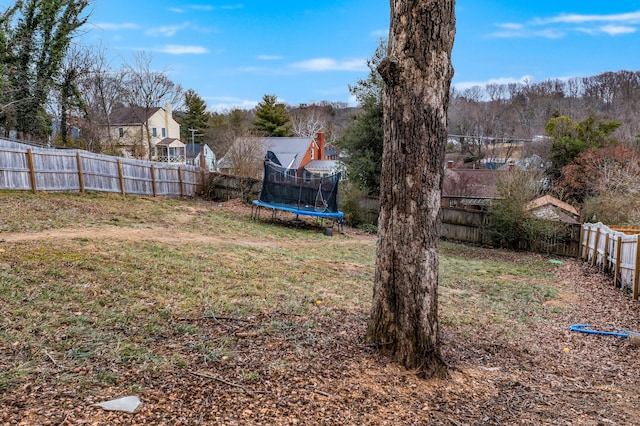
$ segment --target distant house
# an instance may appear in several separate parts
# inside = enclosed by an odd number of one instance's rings
[[[164,107],[155,107],[147,109],[137,106],[116,108],[109,117],[109,126],[104,125],[103,144],[111,143],[124,157],[148,159],[159,161],[186,164],[186,151],[185,146],[180,140],[180,124],[172,117],[172,105],[168,104]]]
[[[580,214],[574,207],[567,203],[553,197],[549,195],[545,195],[529,202],[525,207],[525,211],[527,211],[539,218],[573,224],[580,224]]]
[[[338,166],[338,161],[334,159],[327,159],[324,131],[320,131],[315,138],[309,137],[273,137],[251,138],[237,138],[229,149],[227,153],[218,163],[218,170],[223,173],[232,174],[238,174],[240,168],[234,162],[234,155],[241,151],[243,145],[252,144],[253,151],[244,148],[246,152],[251,152],[261,164],[268,151],[273,155],[270,160],[291,171],[291,175],[302,176],[306,173],[310,173],[322,175],[327,175],[335,173]]]
[[[486,210],[494,199],[500,198],[496,188],[496,180],[500,171],[491,169],[453,169],[453,161],[448,161],[445,173],[442,194],[442,206],[447,207],[454,207],[477,210]]]
[[[442,200],[442,205],[446,207],[454,207],[484,210],[488,208],[494,199],[500,198],[496,185],[500,174],[512,170],[520,170],[534,172],[530,175],[534,178],[539,177],[531,183],[543,191],[549,186],[546,177],[536,172],[544,170],[550,165],[537,155],[533,155],[528,157],[517,159],[495,158],[480,168],[454,168],[456,162],[452,159],[447,161],[443,185]]]
[[[186,163],[189,165],[193,165],[205,168],[210,171],[215,171],[216,167],[216,155],[207,144],[194,143],[190,143],[186,145]]]

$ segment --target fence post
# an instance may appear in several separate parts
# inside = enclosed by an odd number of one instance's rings
[[[605,240],[603,257],[601,270],[605,271],[610,270],[609,267],[610,262],[609,261],[609,248],[610,236],[610,232],[605,233]]]
[[[621,258],[622,242],[622,238],[618,233],[617,238],[616,258],[614,272],[614,285],[616,288],[621,287],[621,278],[620,281],[618,279],[620,275],[621,271]]]
[[[84,193],[84,179],[83,172],[81,155],[79,151],[78,151],[76,155],[79,183],[79,189],[81,193]]]
[[[30,148],[28,149],[27,150],[27,156],[30,175],[30,181],[33,193],[37,191],[36,177],[35,172],[35,166],[32,149]]]
[[[584,254],[583,259],[588,262],[589,248],[590,237],[591,231],[591,227],[588,226],[587,228],[587,232],[586,237],[584,241],[584,247],[583,252]]]
[[[118,159],[117,161],[119,182],[121,189],[121,193],[123,196],[126,195],[124,178],[123,174],[123,170],[121,161]]]
[[[601,228],[597,228],[596,231],[594,245],[594,250],[591,265],[594,266],[597,264],[598,251],[600,232],[601,234]]]
[[[178,174],[180,189],[180,197],[184,197],[184,189],[183,174],[182,167],[178,167]]]
[[[636,235],[636,257],[634,269],[633,293],[633,299],[636,300],[638,299],[639,288],[640,270],[640,246],[638,243],[640,236]]]
[[[206,184],[206,178],[207,174],[205,169],[203,167],[201,170],[200,193],[204,193],[206,187],[205,182]],[[191,195],[195,195],[194,196],[198,193],[193,192],[195,193]]]
[[[155,166],[153,165],[151,165],[150,172],[151,170],[152,185],[152,189],[153,197],[156,197],[156,185]]]

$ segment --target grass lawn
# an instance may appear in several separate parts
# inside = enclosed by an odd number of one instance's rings
[[[116,195],[0,192],[0,250],[0,424],[87,424],[296,424],[381,424],[470,424],[474,422],[498,424],[513,418],[544,422],[560,414],[541,403],[528,406],[521,401],[505,412],[495,389],[503,386],[512,396],[536,390],[511,367],[542,373],[536,363],[551,350],[564,357],[566,341],[544,348],[527,335],[565,329],[584,293],[561,279],[559,274],[581,274],[581,264],[569,259],[560,267],[542,256],[445,243],[441,243],[439,315],[443,336],[443,351],[453,369],[449,383],[424,383],[386,362],[363,342],[375,268],[375,237],[348,228],[344,235],[325,236],[320,227],[307,226],[297,229],[283,222],[252,221],[247,207],[234,202],[127,197]],[[144,407],[134,415],[104,412],[90,404],[126,394],[139,395]],[[574,418],[606,415],[591,407],[574,406]],[[631,347],[617,343],[607,351],[633,351]],[[617,398],[607,394],[599,403],[603,409]],[[632,302],[622,294],[614,302],[626,306]],[[467,402],[450,406],[454,394]],[[635,311],[630,323],[618,325],[634,329]],[[441,392],[430,399],[425,389]],[[616,422],[629,414],[622,408]],[[586,386],[587,377],[575,379]]]

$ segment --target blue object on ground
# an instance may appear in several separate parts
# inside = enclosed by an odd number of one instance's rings
[[[590,329],[591,325],[589,324],[575,324],[570,326],[570,330],[572,331],[590,334],[608,335],[623,338],[627,338],[631,334],[640,335],[640,333],[628,330],[623,330],[619,329],[615,332],[594,330]]]

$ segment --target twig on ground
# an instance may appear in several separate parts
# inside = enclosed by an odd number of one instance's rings
[[[45,355],[46,355],[55,366],[59,368],[65,368],[56,362],[56,361],[51,354],[49,354],[47,350],[44,350]]]
[[[225,317],[215,316],[211,315],[213,316],[191,317],[184,317],[178,318],[175,320],[180,321],[195,321],[212,320],[216,321],[221,320],[232,321],[245,322],[249,322],[251,321],[245,319],[232,317]]]
[[[66,422],[69,416],[70,412],[68,411],[67,411],[64,418],[60,424],[60,426],[63,426]]]
[[[208,374],[196,372],[191,371],[190,374],[200,377],[206,378],[220,382],[229,386],[236,387],[242,389],[245,393],[250,394],[252,394],[252,392],[246,389],[244,386],[231,382],[225,380]]]
[[[320,390],[312,386],[307,386],[306,389],[310,391],[324,396],[331,397],[332,395],[326,392]]]

